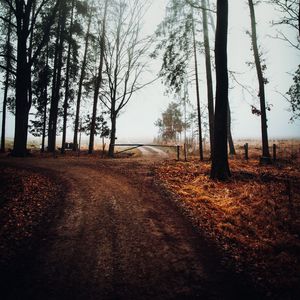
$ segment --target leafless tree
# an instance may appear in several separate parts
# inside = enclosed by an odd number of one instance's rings
[[[107,84],[100,96],[101,101],[108,110],[110,114],[111,128],[109,152],[109,156],[113,158],[114,150],[114,146],[116,138],[116,121],[121,111],[128,103],[132,97],[133,93],[145,86],[149,83],[141,83],[141,76],[146,70],[147,64],[146,55],[150,45],[150,38],[140,39],[141,27],[141,20],[146,8],[146,2],[139,0],[132,0],[128,1],[122,0],[115,0],[111,5],[111,20],[107,34],[107,40],[104,59],[106,68]]]
[[[282,30],[277,30],[277,34],[276,38],[283,40],[287,42],[293,47],[299,50],[300,50],[300,1],[298,0],[268,0],[269,3],[274,4],[276,9],[281,13],[281,17],[278,21],[273,21],[273,25],[286,25],[292,28],[297,31],[296,37],[296,41],[287,36]]]

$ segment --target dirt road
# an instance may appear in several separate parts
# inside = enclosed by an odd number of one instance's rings
[[[59,159],[42,159],[10,160],[9,165],[17,165],[23,168],[29,168],[45,173],[50,171],[60,178],[65,190],[55,223],[46,230],[36,243],[34,252],[16,275],[17,280],[13,283],[13,288],[8,288],[3,299],[239,299],[245,299],[253,297],[233,274],[223,269],[217,254],[181,214],[166,195],[154,182],[149,162],[124,160],[95,161],[83,158]]]

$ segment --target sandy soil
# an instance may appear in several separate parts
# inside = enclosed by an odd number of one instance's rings
[[[223,267],[217,251],[193,227],[174,205],[167,194],[156,185],[153,178],[152,163],[144,160],[97,160],[85,158],[30,158],[21,160],[10,158],[0,160],[0,165],[23,168],[51,175],[63,185],[64,189],[59,202],[53,224],[45,226],[39,237],[34,239],[31,252],[15,260],[23,264],[14,265],[14,274],[2,280],[2,299],[253,299],[258,297],[248,284],[241,278]]]

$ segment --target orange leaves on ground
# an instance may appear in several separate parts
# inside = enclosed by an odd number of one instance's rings
[[[300,183],[300,168],[296,166],[277,167],[273,166],[259,166],[257,161],[246,162],[235,160],[231,160],[230,164],[232,172],[232,179],[227,182],[219,182],[209,179],[210,164],[206,162],[202,163],[194,161],[190,162],[166,162],[156,169],[156,175],[166,188],[176,195],[177,202],[190,216],[194,222],[208,236],[212,237],[237,263],[238,267],[252,273],[253,278],[262,278],[271,284],[280,286],[282,277],[290,277],[289,284],[300,279],[300,263],[299,221],[300,215],[295,215],[292,219],[287,185],[288,180],[292,179],[296,185]],[[293,207],[300,206],[300,195],[296,191],[293,195]],[[297,214],[296,210],[292,213]]]

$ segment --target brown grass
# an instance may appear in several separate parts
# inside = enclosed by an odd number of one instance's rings
[[[215,240],[225,253],[234,261],[238,272],[247,272],[258,285],[270,293],[283,293],[287,291],[297,293],[297,285],[300,281],[300,243],[299,239],[300,201],[299,189],[300,185],[300,168],[294,165],[287,165],[283,167],[273,166],[260,167],[257,161],[230,160],[230,164],[232,172],[232,179],[226,183],[213,181],[209,178],[210,163],[201,163],[194,161],[186,163],[180,162],[167,162],[157,169],[157,175],[167,188],[177,195],[179,205],[183,206],[195,223],[206,235]]]

